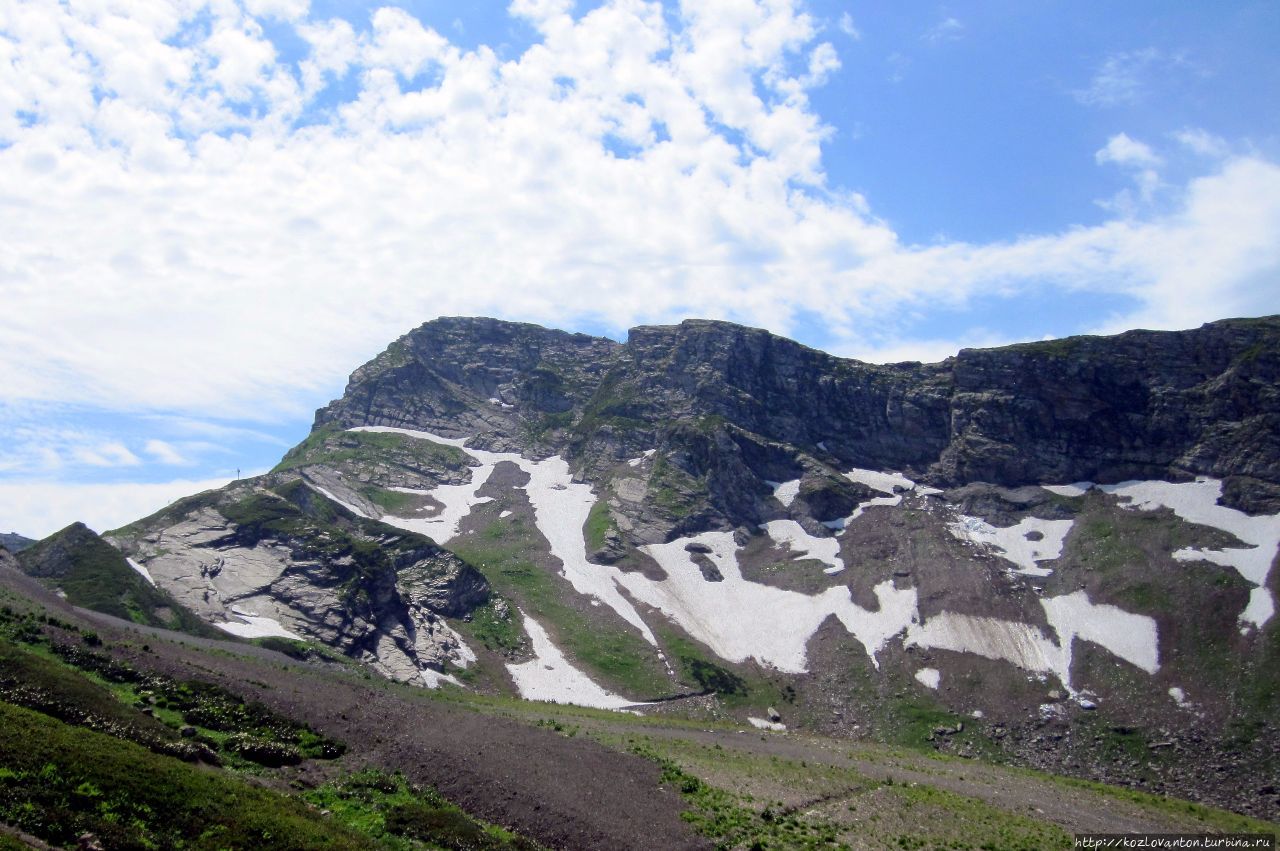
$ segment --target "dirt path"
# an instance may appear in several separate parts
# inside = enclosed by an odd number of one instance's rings
[[[34,598],[65,619],[84,623],[98,632],[111,654],[140,668],[217,683],[246,698],[255,700],[346,743],[350,751],[342,758],[343,768],[356,769],[369,765],[404,773],[411,781],[432,786],[477,817],[508,827],[555,849],[709,848],[679,816],[684,804],[677,793],[659,787],[659,768],[649,761],[613,750],[585,738],[569,739],[546,730],[448,705],[418,691],[374,677],[301,663],[277,653],[232,642],[206,640],[150,628],[141,629],[108,616],[74,608],[21,577],[0,577],[0,583]],[[317,763],[315,777],[329,773],[330,768]]]
[[[735,732],[712,729],[675,729],[658,725],[634,727],[629,733],[660,739],[693,741],[698,744],[803,763],[849,769],[869,779],[926,785],[979,799],[1001,809],[1057,824],[1069,833],[1174,832],[1204,828],[1170,814],[1159,814],[1122,799],[1044,779],[1022,771],[992,766],[975,761],[941,760],[859,743],[843,742],[793,733],[763,735],[754,730]],[[826,807],[863,795],[864,789],[852,783],[843,795],[839,791],[808,797],[794,791],[788,800],[785,789],[780,795],[790,811]],[[574,719],[589,731],[597,722]],[[602,725],[595,728],[607,732]]]

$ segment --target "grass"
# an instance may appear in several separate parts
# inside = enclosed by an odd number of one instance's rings
[[[119,551],[81,524],[76,523],[23,551],[17,558],[25,571],[60,589],[70,603],[145,625],[172,629],[206,637],[218,637],[222,634],[175,600],[166,592],[152,585],[130,566]]]
[[[528,525],[518,519],[498,519],[476,534],[454,542],[453,550],[466,561],[481,570],[497,593],[517,604],[553,632],[558,647],[591,675],[628,696],[640,698],[667,694],[671,684],[660,667],[653,649],[630,627],[604,610],[597,616],[572,608],[563,601],[581,597],[568,587],[565,580],[538,566],[532,559],[534,544]]]
[[[375,841],[381,848],[406,850],[427,847],[484,851],[533,851],[541,846],[504,829],[474,819],[433,790],[410,784],[401,774],[390,774],[377,770],[365,770],[303,794],[302,798],[313,806],[330,812],[337,821]]]
[[[315,429],[299,445],[288,451],[271,473],[280,473],[308,466],[320,465],[337,469],[348,467],[370,468],[392,464],[420,471],[444,468],[458,471],[468,466],[470,457],[460,449],[396,433],[348,431],[335,424],[327,424]]]
[[[523,645],[522,633],[518,620],[512,615],[511,608],[506,602],[492,596],[489,603],[474,610],[471,614],[471,620],[461,627],[490,651],[499,652],[518,650]]]
[[[587,548],[588,552],[594,552],[603,547],[608,533],[613,529],[614,525],[606,499],[599,499],[593,505],[588,515],[584,531]]]
[[[151,752],[133,743],[98,732],[72,727],[46,715],[0,702],[0,821],[57,845],[74,845],[79,835],[92,832],[106,847],[207,849],[265,847],[284,849],[355,849],[376,847],[371,841],[341,825],[330,823],[297,799],[248,784],[236,778]]]

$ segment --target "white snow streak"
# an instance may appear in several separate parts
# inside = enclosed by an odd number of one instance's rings
[[[948,529],[954,537],[982,546],[990,546],[996,549],[1003,558],[1017,565],[1017,573],[1032,576],[1043,577],[1052,574],[1052,569],[1038,567],[1036,562],[1056,559],[1060,557],[1065,538],[1073,524],[1074,520],[1043,520],[1032,517],[1023,518],[1018,524],[1010,527],[994,527],[980,518],[960,514],[956,521],[948,524]],[[1027,536],[1037,532],[1043,536],[1039,541],[1033,541]]]
[[[126,560],[130,567],[140,574],[152,587],[157,585],[147,568],[131,558],[126,557]]]
[[[528,699],[606,709],[643,705],[605,690],[569,662],[551,640],[545,630],[538,622],[521,611],[525,631],[530,637],[535,658],[529,662],[506,665],[521,696]]]
[[[844,570],[845,566],[838,556],[840,545],[838,540],[833,537],[822,538],[811,535],[796,521],[787,519],[770,521],[760,525],[776,543],[791,550],[795,559],[808,558],[819,560],[829,565],[823,571],[829,575],[833,575]]]
[[[1176,483],[1157,481],[1135,481],[1100,487],[1103,491],[1128,500],[1125,507],[1141,510],[1152,510],[1166,506],[1184,521],[1213,527],[1233,535],[1250,546],[1243,548],[1227,548],[1216,550],[1185,548],[1172,553],[1180,561],[1203,560],[1233,568],[1247,581],[1255,586],[1240,620],[1260,627],[1275,614],[1275,602],[1266,585],[1271,566],[1280,547],[1280,514],[1254,517],[1220,504],[1222,481],[1201,477],[1194,482]]]
[[[784,732],[788,729],[785,724],[774,722],[764,719],[753,717],[748,717],[749,723],[756,728],[766,730],[777,732]]]
[[[304,641],[303,637],[286,629],[277,620],[242,612],[233,608],[232,613],[235,617],[239,618],[241,622],[230,621],[212,624],[229,633],[244,638],[281,637]]]
[[[941,674],[937,669],[926,667],[915,672],[914,678],[923,685],[933,690],[937,690],[940,686]]]
[[[906,644],[978,654],[987,658],[1007,661],[1027,671],[1053,674],[1074,694],[1071,681],[1072,643],[1077,638],[1097,644],[1150,674],[1159,670],[1156,622],[1150,617],[1129,613],[1111,605],[1091,603],[1083,590],[1072,594],[1040,600],[1050,624],[1059,637],[1056,645],[1036,626],[993,618],[943,612],[908,630]]]
[[[770,486],[773,490],[775,498],[785,507],[790,507],[798,495],[800,483],[800,479],[796,479],[785,482],[775,482],[766,480],[766,484]]]

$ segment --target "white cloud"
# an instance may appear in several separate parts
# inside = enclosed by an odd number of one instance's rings
[[[1147,96],[1152,78],[1158,74],[1168,75],[1172,71],[1191,68],[1191,64],[1182,55],[1169,55],[1155,48],[1149,48],[1117,52],[1107,57],[1100,65],[1087,86],[1072,93],[1078,102],[1089,106],[1112,107],[1140,102]]]
[[[148,15],[91,17],[80,4],[20,3],[3,24],[22,72],[0,84],[0,188],[7,212],[0,256],[0,398],[263,420],[305,414],[317,395],[405,330],[441,314],[489,314],[572,327],[594,324],[616,328],[695,315],[734,319],[788,334],[798,317],[820,308],[835,345],[853,346],[855,331],[924,305],[963,307],[977,297],[1048,289],[1128,294],[1140,306],[1127,321],[1167,327],[1277,309],[1265,278],[1280,269],[1280,191],[1276,165],[1254,156],[1227,157],[1190,185],[1162,187],[1163,211],[1132,209],[1096,226],[988,244],[905,245],[856,195],[832,192],[823,173],[822,146],[830,134],[808,97],[839,64],[814,21],[793,0],[715,0],[671,10],[639,0],[611,0],[574,19],[563,2],[517,0],[510,9],[539,28],[541,41],[512,59],[460,47],[399,9],[379,9],[364,33],[341,21],[297,19],[296,30],[312,51],[296,68],[280,61],[260,25],[229,3],[202,7],[208,26],[183,25],[195,6],[155,4]],[[33,445],[19,469],[35,471],[79,458],[66,444]],[[346,76],[356,91],[348,101],[313,100],[331,78]],[[1146,146],[1114,139],[1106,156],[1136,164]],[[141,56],[158,76],[133,83]],[[865,344],[874,349],[898,345],[888,331]]]
[[[1175,133],[1174,138],[1187,149],[1200,156],[1213,159],[1222,159],[1229,155],[1231,148],[1225,139],[1210,133],[1202,128],[1192,128],[1188,127]]]
[[[120,442],[113,441],[93,446],[79,446],[72,451],[76,460],[87,465],[98,467],[138,466],[142,461],[136,455]]]
[[[964,37],[965,29],[963,23],[954,17],[948,16],[931,28],[922,36],[923,40],[931,44],[939,44],[959,40]]]
[[[855,41],[861,41],[862,35],[849,12],[845,11],[841,16],[838,25],[841,31]]]
[[[181,466],[192,463],[186,458],[171,444],[165,441],[157,439],[150,439],[145,446],[145,452],[159,462],[164,464]]]
[[[34,538],[44,538],[78,519],[99,533],[117,528],[161,509],[176,499],[227,484],[230,479],[184,480],[147,484],[74,484],[34,481],[0,481],[0,527]]]
[[[1124,166],[1134,166],[1147,168],[1160,166],[1162,161],[1147,144],[1133,139],[1123,132],[1110,137],[1105,146],[1095,153],[1095,159],[1100,165],[1109,163]]]

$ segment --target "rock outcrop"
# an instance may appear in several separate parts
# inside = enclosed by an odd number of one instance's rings
[[[445,318],[424,324],[353,374],[344,397],[318,411],[315,429],[384,425],[416,429],[451,437],[474,436],[473,447],[523,452],[533,458],[562,453],[584,478],[608,490],[620,464],[658,450],[626,476],[660,499],[628,500],[623,489],[611,505],[631,543],[650,542],[705,528],[751,527],[772,517],[764,482],[805,477],[804,499],[814,521],[827,520],[858,500],[839,473],[852,467],[904,471],[919,481],[944,488],[981,480],[1006,486],[1086,480],[1110,483],[1132,478],[1184,479],[1201,473],[1225,480],[1225,502],[1253,513],[1275,509],[1280,495],[1280,317],[1216,322],[1184,333],[1136,331],[1113,337],[1081,337],[960,353],[938,364],[872,365],[836,357],[756,329],[704,320],[632,329],[626,344],[497,320]]]

